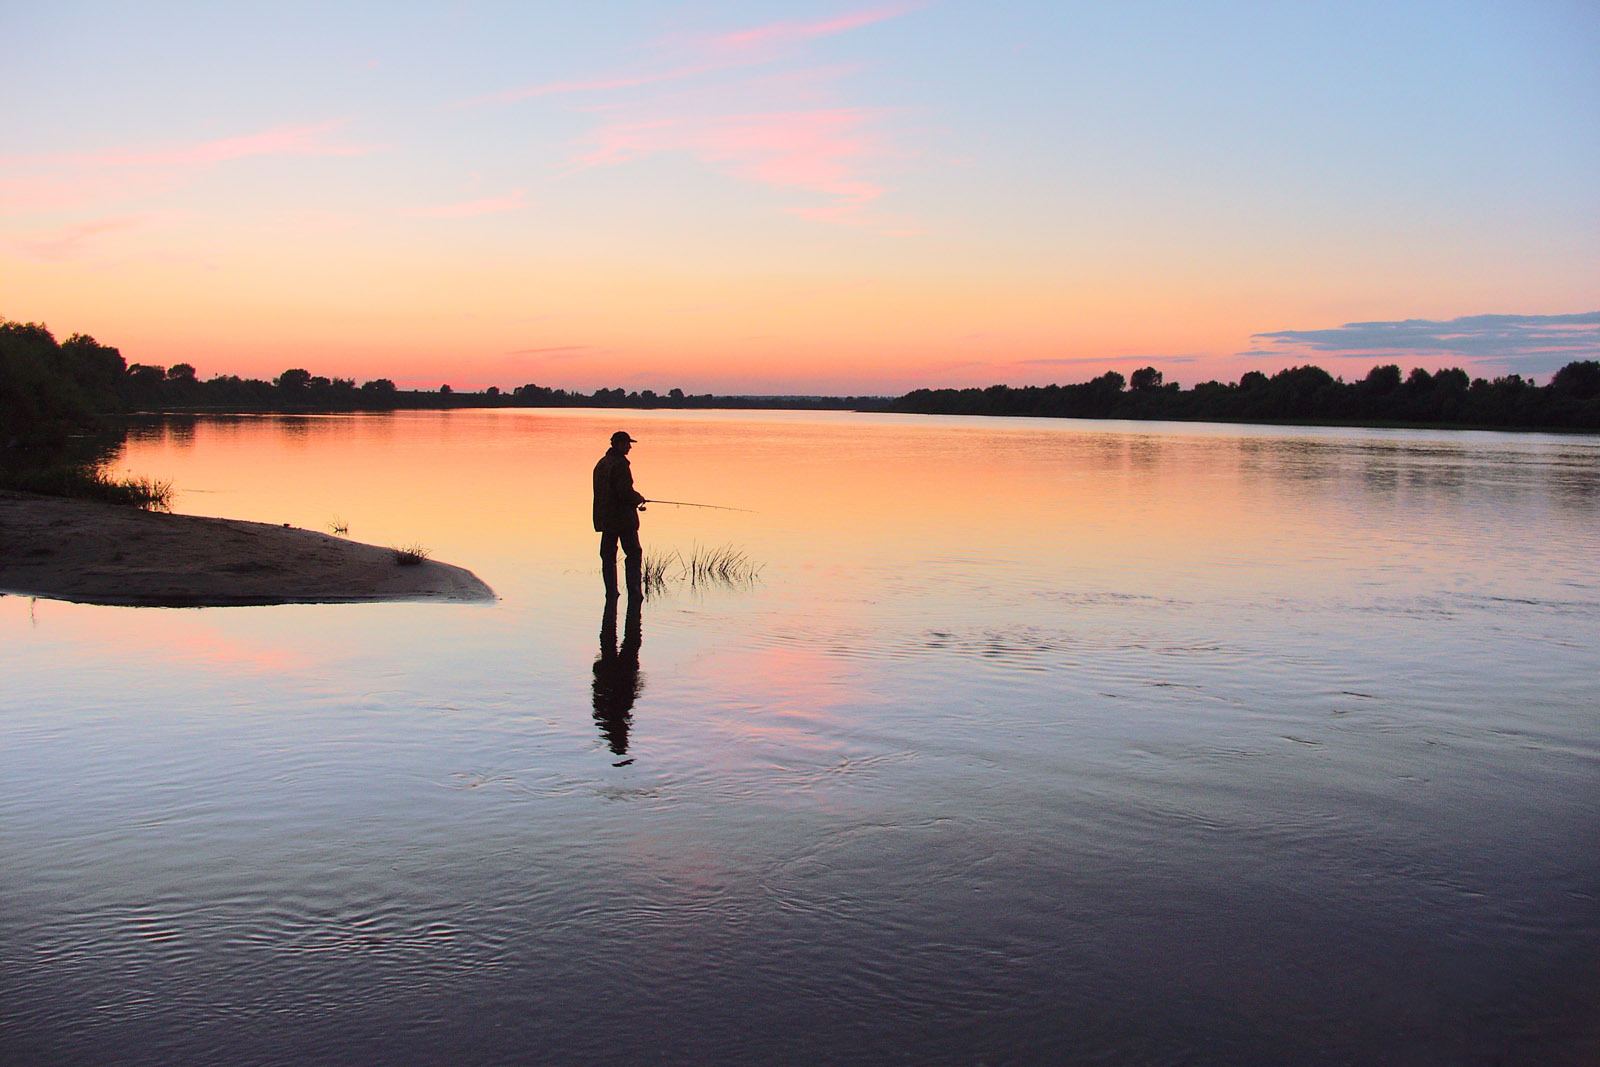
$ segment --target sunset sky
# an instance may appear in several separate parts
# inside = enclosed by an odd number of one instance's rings
[[[1349,379],[1378,362],[1538,375],[1600,353],[1600,11],[1594,0],[1176,4],[929,0],[925,2],[654,2],[108,3],[0,2],[0,315],[116,344],[131,363],[194,363],[201,375],[274,376],[286,368],[421,387],[547,386],[764,393],[899,393],[918,386],[1069,383],[1149,364],[1185,385],[1313,361]]]

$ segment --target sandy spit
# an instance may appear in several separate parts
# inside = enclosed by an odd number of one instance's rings
[[[109,605],[196,607],[418,599],[493,600],[494,592],[469,570],[432,560],[409,566],[397,564],[393,550],[302,529],[236,520],[147,512],[128,506],[0,491],[0,593]]]

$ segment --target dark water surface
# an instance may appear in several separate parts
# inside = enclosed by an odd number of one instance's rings
[[[452,1063],[1595,1063],[1600,1044],[1600,440],[1515,435],[807,415],[459,411],[344,418],[206,420],[139,431],[123,464],[178,483],[177,510],[325,528],[338,519],[358,541],[413,544],[474,570],[501,594],[490,606],[424,603],[162,611],[0,598],[0,1059],[7,1063],[161,1064]],[[608,628],[588,514],[589,469],[619,425],[638,437],[633,467],[646,495],[751,508],[750,513],[651,507],[644,518],[647,551],[733,544],[765,567],[754,586],[672,586]]]

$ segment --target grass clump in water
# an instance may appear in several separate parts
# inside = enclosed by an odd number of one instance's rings
[[[419,565],[429,558],[431,554],[430,550],[418,543],[414,543],[408,546],[392,548],[396,564],[403,566],[412,566]]]
[[[696,589],[712,586],[731,588],[753,585],[759,578],[762,566],[751,561],[746,553],[731,544],[718,547],[694,546],[687,556],[680,551],[662,552],[646,552],[642,562],[641,575],[645,597],[664,595],[671,583],[685,583]]]
[[[756,581],[762,568],[751,561],[743,551],[730,544],[713,548],[694,546],[688,559],[680,558],[689,583],[693,586],[704,584],[718,584],[728,586],[748,585]]]
[[[681,558],[678,553],[661,554],[646,552],[642,558],[641,573],[642,591],[646,597],[660,596],[665,592],[669,570],[676,564],[681,564]]]

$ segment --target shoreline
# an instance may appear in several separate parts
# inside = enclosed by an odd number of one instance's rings
[[[521,410],[526,411],[703,413],[708,412],[761,412],[955,417],[964,419],[1019,418],[1053,421],[1204,424],[1289,429],[1322,428],[1430,431],[1472,433],[1543,434],[1562,436],[1600,436],[1600,428],[1462,421],[1418,421],[1386,419],[1295,417],[1267,418],[1227,417],[1215,414],[1168,414],[1068,415],[1033,412],[978,412],[856,407],[769,407],[747,406],[713,407],[530,405],[460,403],[445,407],[276,409],[233,406],[195,406],[125,412],[111,417],[124,421],[217,418],[305,418],[359,415],[383,416],[421,412]]]
[[[240,520],[171,514],[83,499],[43,496],[0,490],[0,595],[35,597],[95,605],[153,607],[213,607],[410,600],[492,601],[496,595],[481,579],[464,568],[428,559],[410,566],[397,563],[395,550],[308,530]]]

